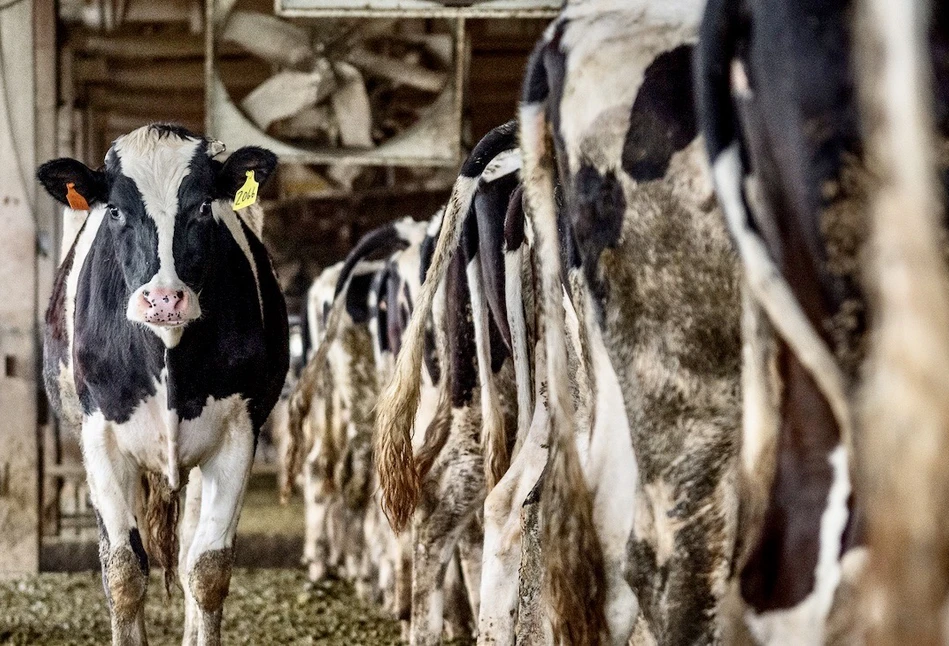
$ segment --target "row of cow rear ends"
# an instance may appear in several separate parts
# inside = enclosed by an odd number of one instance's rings
[[[291,475],[302,462],[307,500],[307,555],[313,579],[341,571],[403,619],[412,645],[440,643],[444,631],[474,631],[480,644],[941,643],[949,570],[949,540],[944,528],[949,417],[949,285],[944,247],[949,93],[949,12],[937,3],[878,0],[786,1],[758,0],[569,0],[530,56],[517,120],[491,131],[464,162],[448,203],[428,224],[402,220],[370,234],[314,284],[309,311],[316,349],[289,401]],[[265,181],[276,161],[268,152],[247,147],[218,162],[221,144],[170,126],[150,126],[118,139],[100,172],[65,159],[42,166],[38,176],[55,198],[88,215],[60,272],[47,320],[45,367],[48,393],[64,419],[80,427],[90,489],[100,522],[103,575],[116,645],[145,643],[143,610],[150,550],[171,583],[176,562],[188,607],[185,643],[218,644],[238,516],[258,430],[277,399],[287,367],[286,312],[260,238],[260,213],[231,202],[247,180]],[[131,504],[144,484],[148,509]]]
[[[514,149],[507,125],[490,134],[469,158],[454,189],[426,275],[376,409],[375,460],[381,508],[397,531],[411,526],[415,555],[441,552],[436,586],[471,518],[484,523],[480,582],[468,585],[480,643],[800,643],[941,640],[946,584],[942,514],[947,369],[944,193],[946,117],[945,9],[925,3],[827,2],[568,2],[530,58],[517,126],[517,183],[503,189],[508,208],[487,208],[498,181],[483,172]],[[478,385],[470,399],[454,398],[447,424],[419,425],[422,346],[426,329],[440,330],[446,347],[474,342],[475,352],[447,356],[449,375],[462,377],[474,354]],[[412,643],[434,643],[440,638],[439,609],[415,590],[410,614]],[[443,471],[433,472],[419,444],[441,431]],[[474,424],[479,453],[451,444]],[[414,584],[430,589],[429,565],[415,562]],[[467,310],[474,323],[467,334],[448,314]],[[518,240],[509,214],[519,209],[527,216]],[[439,286],[451,305],[438,312]]]

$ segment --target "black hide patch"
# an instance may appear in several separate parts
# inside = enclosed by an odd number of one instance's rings
[[[630,117],[630,126],[624,142],[621,167],[636,181],[648,181],[664,178],[670,159],[674,153],[686,147],[698,135],[694,109],[692,67],[692,45],[682,45],[674,49],[659,55],[645,71],[643,82],[637,94]]]
[[[155,393],[155,384],[164,365],[164,347],[158,336],[143,326],[131,323],[126,317],[126,308],[131,292],[126,282],[124,269],[120,264],[115,251],[122,245],[113,241],[113,233],[107,215],[99,228],[79,275],[75,307],[74,350],[73,367],[77,391],[85,415],[100,409],[106,419],[118,423],[127,422],[137,405]],[[147,226],[155,227],[149,218]]]
[[[464,255],[456,253],[452,259],[445,281],[447,340],[450,366],[451,404],[455,409],[472,404],[474,390],[477,385],[476,349],[469,292],[465,268],[466,264]]]
[[[537,43],[528,60],[521,95],[522,102],[526,104],[535,104],[546,100],[549,93],[547,74],[544,63],[545,51],[547,44],[542,40]]]
[[[358,274],[353,276],[346,294],[346,310],[355,323],[360,324],[366,323],[369,319],[370,314],[369,309],[368,298],[374,275],[366,273],[367,274]]]
[[[149,563],[147,553],[144,547],[138,528],[133,527],[129,533],[129,538],[130,546],[137,559],[141,571],[147,576],[149,573]]]
[[[619,241],[626,208],[625,198],[621,185],[612,171],[603,175],[591,166],[583,164],[574,178],[572,214],[575,238],[591,286],[597,284],[596,267],[603,249],[615,247]]]
[[[501,335],[499,339],[509,348],[511,347],[511,333],[508,325],[505,299],[504,236],[505,221],[511,197],[520,184],[518,173],[511,173],[481,186],[474,200],[477,222],[477,232],[479,239],[479,259],[486,301],[490,313],[493,317]]]
[[[434,254],[434,250],[437,243],[437,236],[432,236],[426,235],[421,244],[420,249],[420,283],[424,284]]]
[[[511,196],[505,218],[504,229],[505,251],[514,251],[520,248],[525,239],[525,216],[523,206],[523,185],[519,185]]]
[[[64,259],[56,276],[52,290],[50,302],[45,315],[45,323],[43,353],[43,375],[46,394],[52,408],[57,417],[62,418],[62,403],[59,388],[60,365],[68,362],[69,344],[65,305],[66,299],[66,280],[73,267],[75,252],[75,245],[73,245]],[[86,224],[85,222],[76,237],[81,236]]]
[[[167,353],[170,381],[174,386],[170,396],[182,419],[193,419],[199,415],[209,395],[220,400],[236,393],[249,399],[251,419],[255,432],[261,427],[278,399],[289,367],[288,324],[285,303],[265,249],[253,233],[242,222],[242,228],[250,246],[257,268],[263,305],[263,319],[251,270],[244,255],[223,224],[217,226],[214,233],[218,240],[218,261],[208,277],[201,297],[202,317],[188,325],[178,346]]]
[[[386,296],[387,316],[387,331],[389,344],[394,354],[398,355],[401,349],[402,337],[405,331],[400,314],[398,295],[401,287],[401,277],[393,266],[393,270],[389,274],[387,282],[388,284]]]

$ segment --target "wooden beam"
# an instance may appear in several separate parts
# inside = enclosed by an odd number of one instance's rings
[[[35,88],[35,160],[44,161],[58,157],[59,144],[58,133],[59,118],[57,100],[57,19],[54,2],[35,2],[33,16]],[[34,190],[37,237],[37,304],[35,316],[37,329],[42,329],[44,305],[49,299],[56,269],[59,260],[57,251],[60,247],[62,212],[44,191]],[[58,508],[55,482],[43,474],[44,458],[56,445],[54,421],[48,414],[41,414],[42,422],[38,429],[37,479],[40,484],[39,497],[43,508],[54,514]],[[40,404],[44,412],[47,408],[45,401]],[[48,518],[51,514],[45,513],[41,517]]]
[[[0,10],[0,45],[4,64],[0,69],[0,90],[7,99],[0,102],[0,213],[0,285],[4,285],[4,295],[0,302],[0,434],[3,440],[0,444],[0,576],[36,572],[39,565],[39,489],[38,466],[36,338],[37,293],[37,232],[33,209],[35,195],[32,177],[35,160],[34,135],[34,59],[23,52],[33,52],[33,0],[24,0]]]

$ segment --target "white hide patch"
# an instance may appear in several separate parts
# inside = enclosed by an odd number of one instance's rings
[[[63,225],[59,259],[61,263],[68,254],[84,224],[90,211],[82,210],[75,210],[68,207],[63,208]]]
[[[408,216],[393,223],[394,228],[399,237],[410,245],[417,245],[421,243],[425,236],[428,223],[424,222],[417,222]]]
[[[618,638],[624,641],[632,631],[639,607],[636,597],[623,575],[628,559],[627,545],[633,528],[638,477],[638,464],[632,445],[631,434],[622,391],[615,371],[611,363],[599,328],[592,324],[587,326],[592,367],[595,376],[596,412],[587,463],[583,471],[594,492],[593,519],[602,548],[607,573],[607,621],[615,643]]]
[[[433,238],[437,236],[440,230],[445,210],[444,206],[437,211],[437,212],[429,221],[426,231],[426,235]]]
[[[310,338],[311,352],[315,352],[323,337],[324,333],[322,317],[325,306],[332,306],[334,298],[335,287],[337,283],[344,263],[341,261],[324,269],[313,281],[307,293],[308,334]]]
[[[481,179],[485,184],[520,170],[522,165],[521,154],[519,149],[504,150],[496,156],[492,161],[488,163],[481,175]]]
[[[133,181],[141,194],[146,213],[155,223],[158,240],[158,271],[151,279],[133,292],[129,301],[127,313],[129,320],[139,321],[137,303],[145,291],[162,288],[186,292],[189,304],[184,317],[188,321],[200,317],[200,308],[197,296],[181,280],[177,274],[174,260],[173,245],[176,218],[178,211],[178,192],[182,181],[190,172],[190,162],[204,140],[193,138],[181,138],[146,126],[118,138],[112,146],[121,164],[121,173]],[[156,333],[167,347],[174,347],[180,340],[183,326],[169,328],[145,323],[147,327]]]
[[[167,389],[163,381],[155,381],[156,393],[142,402],[136,407],[128,421],[122,424],[106,423],[107,430],[118,451],[145,469],[158,473],[167,474],[180,468],[190,468],[203,462],[217,451],[227,433],[236,427],[246,427],[246,433],[252,434],[247,401],[238,394],[219,400],[209,396],[199,416],[195,419],[179,421],[176,425],[170,422],[179,420],[175,411],[169,411],[167,403]],[[177,464],[169,464],[169,448],[174,444]],[[102,417],[101,412],[96,412],[92,417]]]
[[[829,454],[828,459],[833,471],[833,478],[820,524],[820,540],[814,587],[811,593],[793,608],[766,612],[759,615],[750,612],[746,614],[746,622],[751,633],[759,643],[779,645],[788,644],[818,644],[823,643],[825,625],[842,572],[840,555],[842,537],[849,517],[847,502],[851,489],[847,452],[844,446],[839,445]]]

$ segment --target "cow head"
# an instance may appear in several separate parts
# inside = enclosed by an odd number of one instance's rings
[[[219,220],[223,209],[228,209],[250,170],[261,185],[276,167],[276,157],[269,151],[251,146],[239,149],[223,163],[213,158],[224,149],[222,144],[169,125],[149,125],[117,138],[109,150],[102,168],[94,171],[75,159],[58,159],[42,165],[37,176],[48,192],[62,204],[101,213],[102,222],[95,244],[112,244],[117,267],[111,270],[121,271],[127,297],[126,318],[144,325],[159,335],[169,348],[177,344],[186,325],[201,316],[200,295],[207,270],[216,264],[215,228],[226,225]]]

